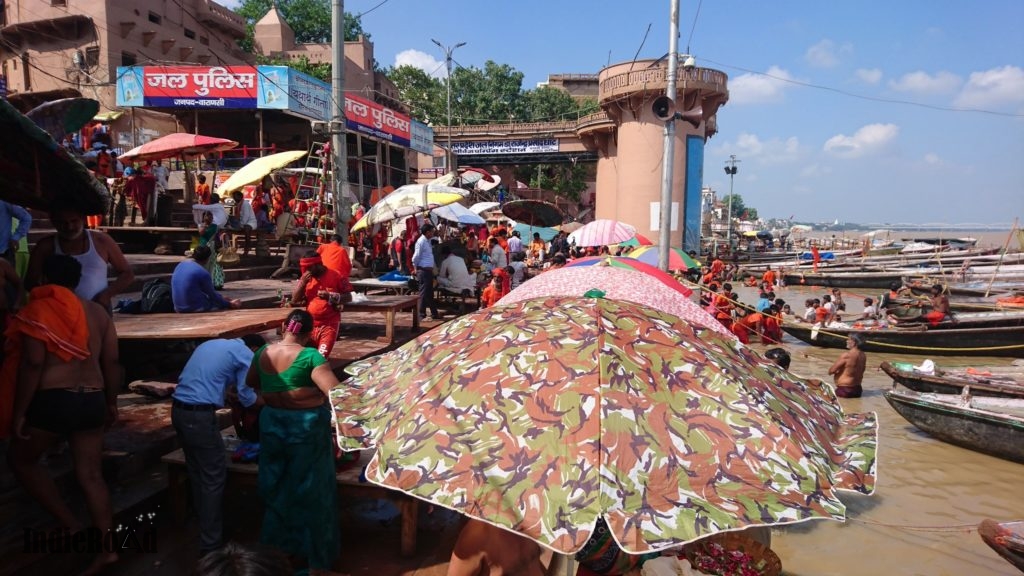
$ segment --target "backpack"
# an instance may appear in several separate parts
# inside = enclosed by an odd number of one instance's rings
[[[155,278],[146,282],[143,286],[141,294],[141,301],[140,309],[141,313],[169,313],[174,311],[171,286],[167,281],[161,278]]]

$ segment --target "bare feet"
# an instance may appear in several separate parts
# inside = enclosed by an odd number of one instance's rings
[[[93,561],[79,576],[95,576],[103,573],[108,566],[114,563],[118,560],[118,554],[111,552],[98,554]]]

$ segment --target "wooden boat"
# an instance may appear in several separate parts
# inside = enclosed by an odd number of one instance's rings
[[[802,341],[815,346],[845,349],[847,336],[852,333],[860,333],[865,339],[863,351],[911,354],[938,355],[1024,357],[1024,326],[1017,326],[986,328],[966,328],[928,329],[921,325],[905,328],[894,327],[871,329],[862,329],[831,327],[815,330],[812,324],[785,322],[782,327],[785,332]]]
[[[982,367],[956,370],[936,368],[934,374],[928,374],[916,371],[908,365],[896,364],[885,361],[880,364],[880,369],[893,378],[894,382],[914,391],[948,394],[961,394],[967,387],[972,395],[1011,398],[1024,398],[1024,370],[1013,373],[993,373],[988,367]]]
[[[956,311],[949,315],[936,326],[929,326],[930,329],[959,328],[963,329],[970,328],[1013,326],[1018,326],[1024,324],[1024,310],[1020,309],[1011,310],[962,312]],[[927,323],[922,318],[922,314],[926,313],[931,308],[889,308],[889,315],[901,326],[906,326],[913,323]]]
[[[1018,281],[998,281],[994,282],[966,282],[945,284],[946,293],[952,296],[965,296],[982,297],[996,293],[1017,295],[1024,294],[1024,282]],[[931,289],[935,282],[927,279],[908,279],[903,282],[916,294],[929,294]]]
[[[950,309],[955,312],[986,311],[1024,309],[1024,304],[1011,301],[1013,297],[1005,294],[999,294],[986,297],[980,296],[957,296],[949,299]],[[888,310],[898,316],[910,316],[909,311],[920,307],[929,308],[927,299],[915,298],[898,298],[890,300]],[[906,313],[900,313],[899,309],[907,309]]]
[[[996,522],[990,519],[985,519],[978,525],[978,532],[983,541],[1002,557],[1024,573],[1024,522]]]
[[[941,440],[973,450],[1024,464],[1024,399],[1010,398],[977,397],[968,395],[938,394],[908,391],[887,390],[884,394],[887,401],[899,414],[916,427]]]
[[[787,272],[784,276],[785,283],[789,286],[805,285],[829,287],[864,289],[887,289],[894,282],[901,283],[906,272],[843,272],[795,273]]]

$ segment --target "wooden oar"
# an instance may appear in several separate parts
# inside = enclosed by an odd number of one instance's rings
[[[1003,248],[1000,254],[1000,257],[985,293],[985,297],[988,297],[992,286],[996,278],[1009,244],[1018,226],[1018,218],[1015,217],[1014,223],[1009,233]]]

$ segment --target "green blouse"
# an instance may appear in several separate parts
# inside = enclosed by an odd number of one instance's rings
[[[269,373],[261,368],[259,361],[267,345],[265,345],[258,349],[253,358],[252,364],[257,370],[259,374],[261,389],[264,393],[289,391],[301,388],[314,386],[310,375],[314,369],[328,361],[316,350],[312,348],[304,348],[296,357],[292,364],[285,370],[277,374]]]

